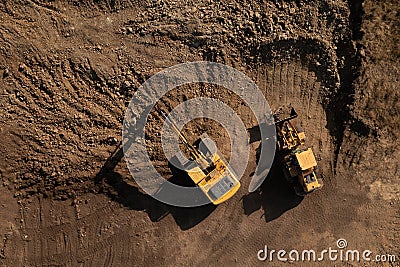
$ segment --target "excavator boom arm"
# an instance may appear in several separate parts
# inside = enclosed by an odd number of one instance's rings
[[[189,149],[191,154],[195,159],[196,160],[203,160],[207,161],[206,157],[197,149],[189,143],[184,135],[180,132],[178,128],[172,119],[167,116],[164,112],[161,112],[164,117],[166,121],[173,129],[179,137],[179,138],[184,145]]]

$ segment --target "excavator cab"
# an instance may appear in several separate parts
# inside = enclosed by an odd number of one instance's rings
[[[171,118],[162,113],[166,121],[173,129],[179,137],[181,142],[187,147],[190,153],[190,160],[185,157],[180,151],[170,161],[173,165],[178,166],[182,169],[185,170],[194,183],[201,189],[214,205],[217,205],[229,199],[237,192],[240,187],[240,183],[233,170],[221,154],[217,149],[214,143],[206,134],[202,136],[198,148],[190,144]]]

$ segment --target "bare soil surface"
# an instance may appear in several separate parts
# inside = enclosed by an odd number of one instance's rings
[[[312,249],[318,251],[336,247],[336,239],[345,238],[349,249],[370,250],[375,254],[395,254],[398,262],[322,262],[320,266],[400,266],[400,216],[399,139],[400,121],[399,6],[397,1],[220,1],[186,1],[36,0],[16,1],[2,0],[0,4],[0,151],[3,156],[0,162],[0,231],[3,241],[0,245],[0,264],[4,266],[175,266],[258,265],[283,266],[283,261],[259,262],[256,253],[266,245],[273,250]],[[259,191],[249,194],[247,186],[255,169],[260,142],[256,135],[257,124],[249,109],[240,98],[223,89],[203,85],[179,88],[169,93],[164,99],[172,108],[188,99],[201,96],[218,98],[235,110],[249,130],[251,146],[250,159],[239,191],[231,200],[216,207],[180,208],[163,205],[145,194],[135,185],[119,149],[124,112],[133,94],[144,81],[159,71],[175,64],[200,60],[223,63],[242,71],[256,82],[273,110],[290,103],[299,113],[299,121],[318,160],[319,172],[325,184],[322,189],[303,198],[297,196],[283,178],[281,170],[275,164]],[[186,125],[184,131],[192,142],[205,131],[212,137],[225,157],[230,158],[229,136],[217,122],[200,119]],[[166,178],[175,179],[160,148],[160,120],[152,115],[146,132],[147,148],[155,166]],[[315,262],[295,263],[294,266],[317,266]]]

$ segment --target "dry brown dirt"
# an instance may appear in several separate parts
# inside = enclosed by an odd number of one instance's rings
[[[317,266],[316,262],[290,263],[257,261],[257,252],[266,245],[271,249],[313,249],[317,251],[336,246],[336,239],[345,238],[349,248],[397,255],[397,263],[322,262],[320,266],[400,266],[400,222],[399,135],[400,121],[399,6],[397,1],[223,1],[44,0],[1,0],[0,5],[0,151],[2,155],[0,162],[0,233],[3,238],[0,254],[0,264],[4,266],[200,266],[232,265],[243,266]],[[216,207],[183,208],[171,207],[158,202],[142,192],[133,182],[118,146],[125,109],[140,84],[160,70],[179,63],[199,60],[213,61],[226,64],[243,72],[255,81],[273,110],[291,103],[296,109],[319,164],[319,174],[326,182],[324,188],[303,198],[297,197],[284,180],[279,167],[274,166],[258,193],[248,194],[246,185],[229,201]],[[250,162],[242,179],[244,185],[248,184],[255,169],[260,141],[252,137],[256,124],[248,108],[238,97],[218,88],[200,86],[192,88],[181,88],[170,93],[166,99],[172,107],[194,96],[216,96],[237,112],[249,130],[251,145]],[[218,147],[227,158],[230,154],[226,134],[217,123],[199,120],[183,129],[191,138],[206,132],[217,141]],[[168,177],[172,175],[159,146],[159,124],[155,118],[149,122],[147,147],[158,170]]]

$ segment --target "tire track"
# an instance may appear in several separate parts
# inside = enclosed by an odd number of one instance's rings
[[[128,237],[132,241],[125,244],[134,244],[139,241],[139,237],[132,236],[132,232],[140,233],[143,229],[152,230],[148,226],[148,222],[136,223],[132,225],[131,220],[131,216],[127,215],[124,209],[114,204],[108,204],[83,217],[77,218],[75,209],[66,203],[45,200],[41,201],[36,201],[31,204],[22,206],[21,213],[23,225],[20,235],[30,242],[25,242],[27,248],[25,258],[28,262],[33,263],[38,265],[42,264],[57,265],[64,262],[69,262],[73,263],[76,259],[80,262],[87,262],[91,257],[96,266],[108,266],[125,264],[122,262],[116,261],[123,259],[122,252],[115,251],[112,247]],[[77,230],[85,226],[84,243],[78,241],[79,238]],[[126,246],[125,254],[135,249],[134,247]],[[35,227],[28,228],[29,224],[30,226],[39,225],[39,228]],[[35,206],[39,206],[39,209],[30,209]],[[34,221],[40,219],[40,224]]]
[[[265,77],[260,77],[259,84],[266,84],[262,88],[266,88],[265,92],[267,99],[274,110],[281,104],[291,103],[295,107],[299,114],[299,119],[308,137],[308,145],[314,147],[314,151],[317,157],[322,156],[323,161],[319,161],[319,165],[322,171],[321,175],[331,177],[333,174],[331,170],[330,161],[332,154],[331,144],[332,139],[326,126],[325,111],[323,105],[320,101],[321,97],[325,92],[321,87],[316,75],[308,66],[300,61],[287,62],[264,66],[261,66],[262,70],[257,70],[258,74],[266,73]],[[214,262],[221,258],[225,261],[234,263],[233,259],[226,259],[226,251],[230,251],[230,255],[235,255],[235,258],[241,259],[248,264],[256,264],[256,252],[263,247],[265,243],[264,226],[259,220],[254,220],[250,222],[246,219],[235,219],[235,215],[240,218],[240,214],[234,214],[231,226],[229,227],[231,232],[242,230],[239,236],[243,237],[243,241],[232,237],[227,233],[218,229],[219,237],[225,236],[223,246],[220,242],[218,247],[213,247],[211,257],[195,263],[201,263]],[[294,225],[300,226],[298,222],[293,222],[294,218],[286,217],[281,223],[279,232],[293,237],[296,236],[292,229]],[[275,240],[282,238],[278,232],[276,237],[269,236],[268,243],[273,244]],[[322,218],[309,218],[309,224],[313,224]],[[227,209],[236,210],[232,201],[228,203]],[[211,244],[217,241],[218,237],[213,237]],[[241,244],[248,244],[242,248]]]

